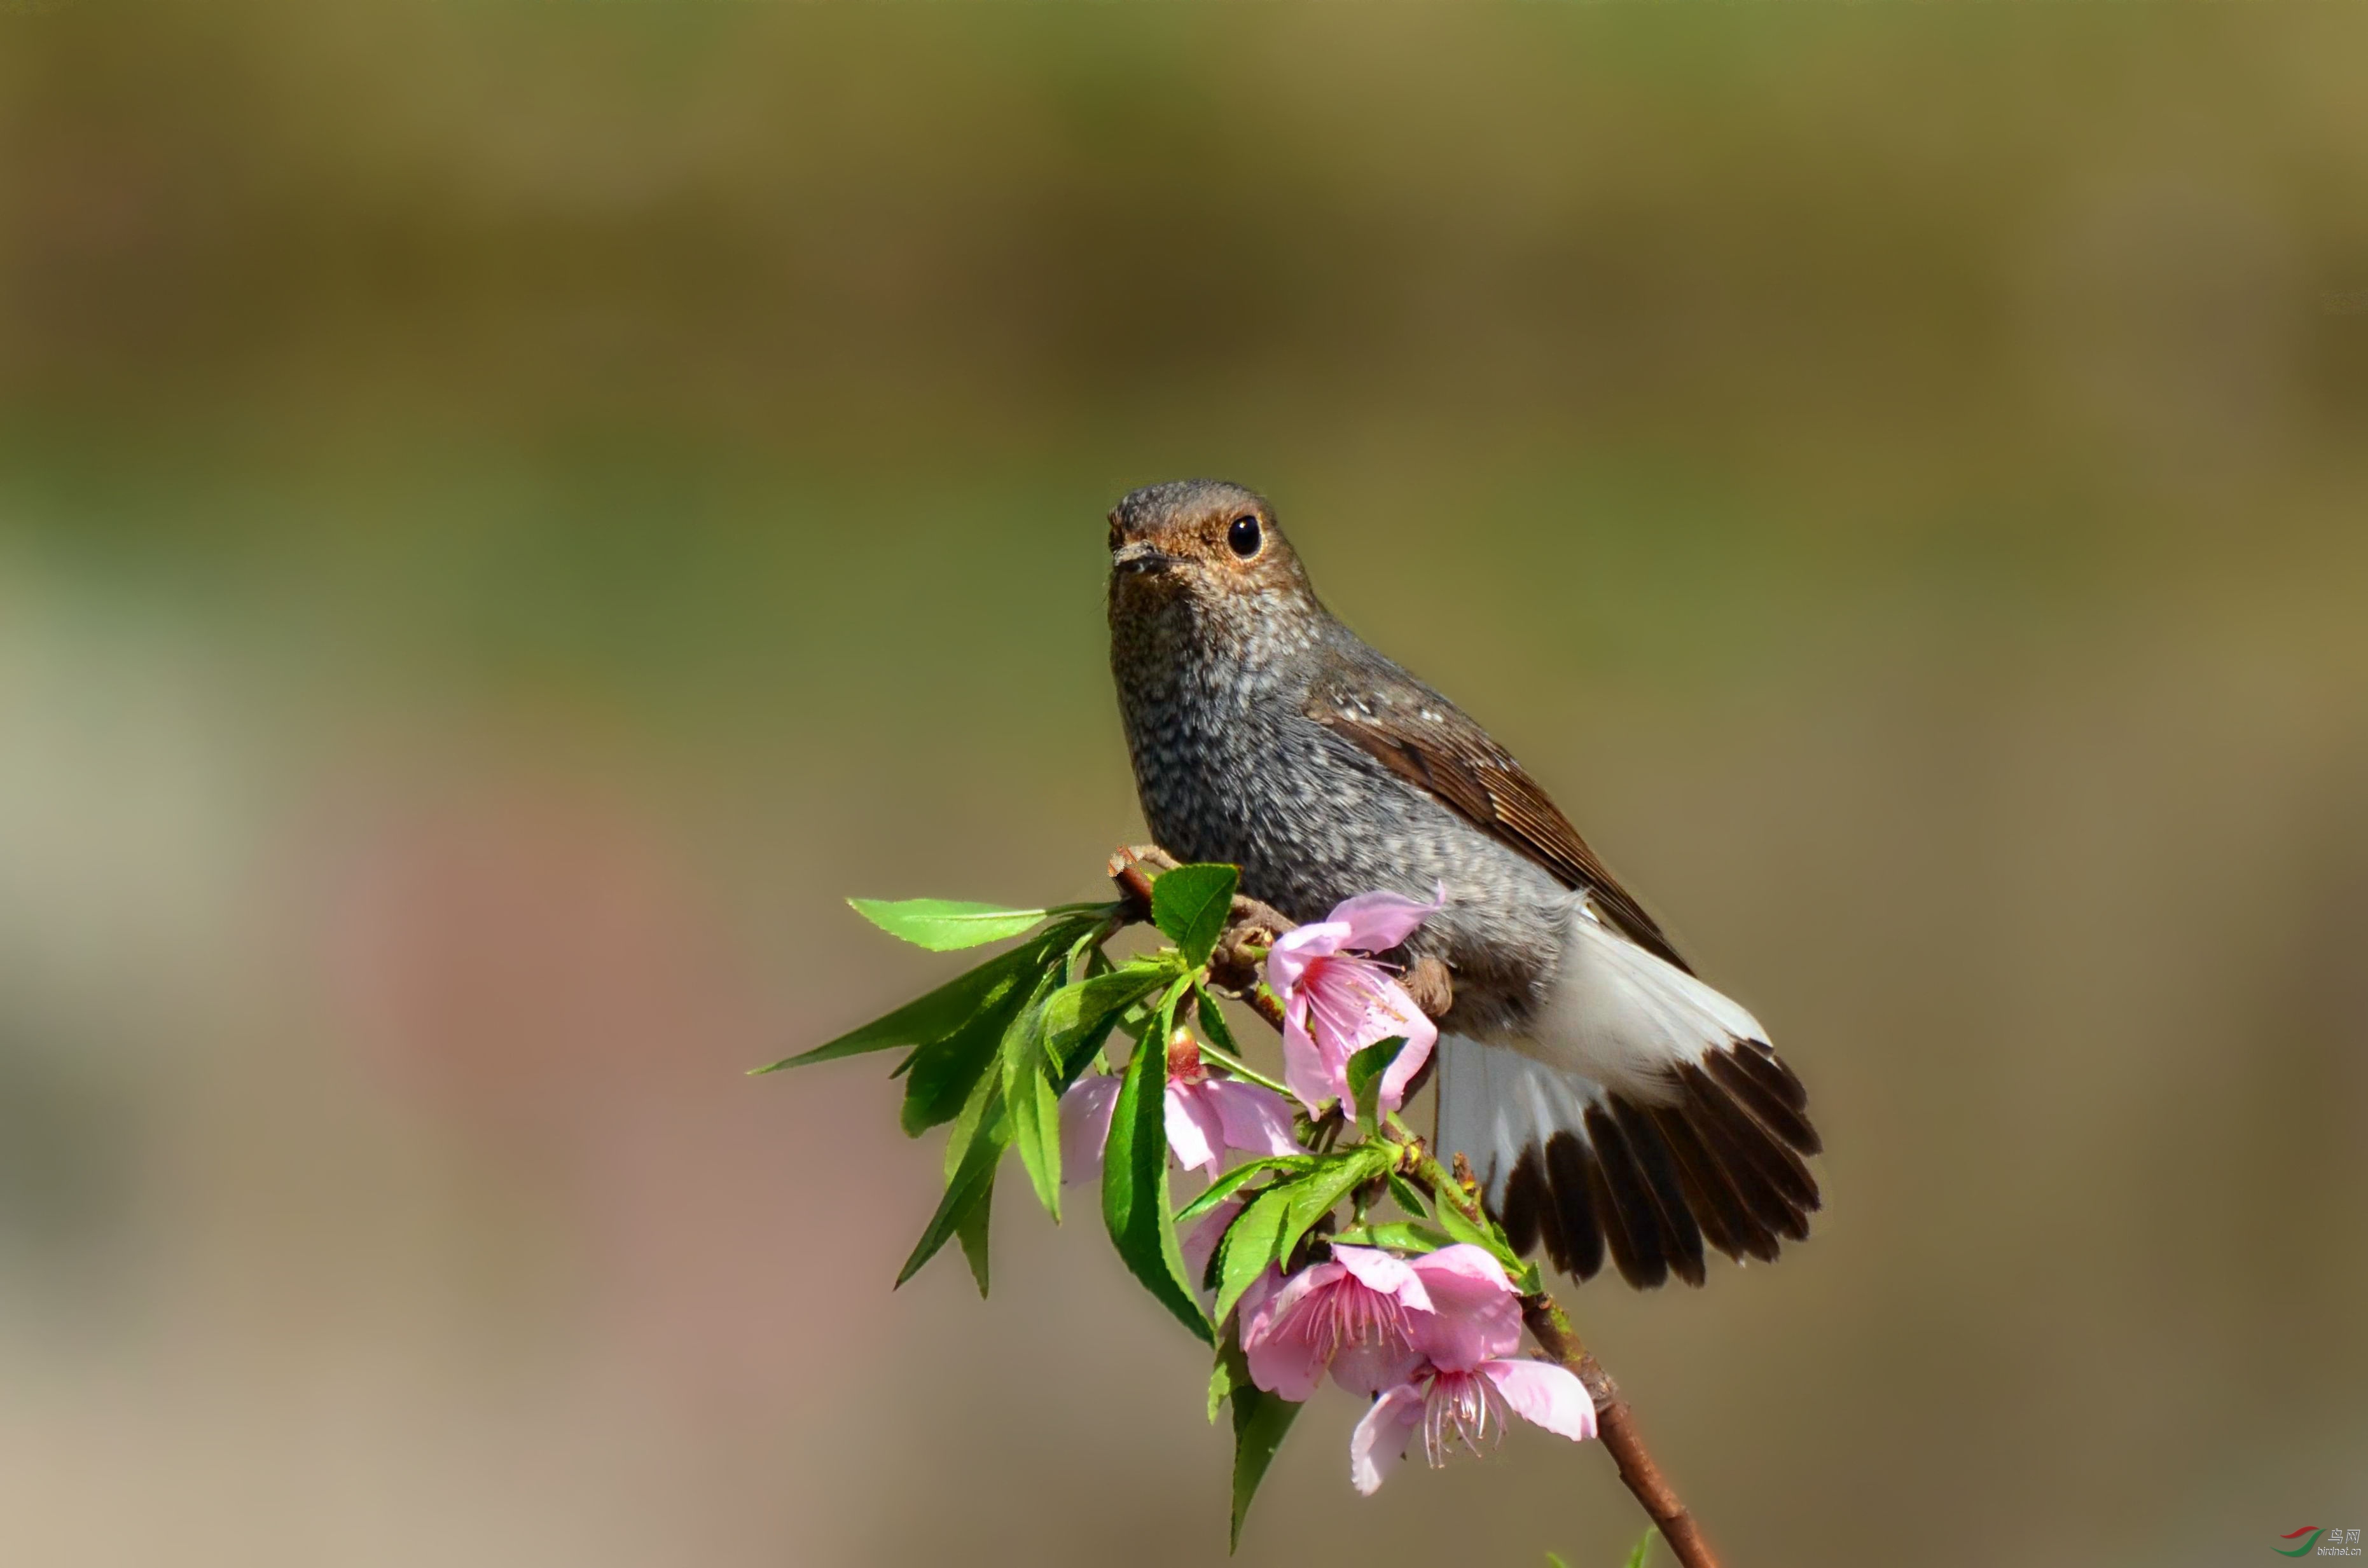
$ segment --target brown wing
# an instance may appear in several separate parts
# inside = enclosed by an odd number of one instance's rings
[[[1542,790],[1484,730],[1442,697],[1376,655],[1371,660],[1342,658],[1310,687],[1308,717],[1362,747],[1401,777],[1427,790],[1502,841],[1548,869],[1567,886],[1589,890],[1600,912],[1644,948],[1691,973],[1691,969],[1653,919],[1620,884]]]

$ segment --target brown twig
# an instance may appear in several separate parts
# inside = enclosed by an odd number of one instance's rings
[[[1613,1457],[1618,1471],[1684,1568],[1718,1568],[1718,1561],[1690,1512],[1662,1473],[1638,1431],[1632,1409],[1600,1363],[1585,1347],[1565,1312],[1551,1294],[1543,1291],[1522,1297],[1523,1322],[1545,1354],[1577,1375],[1594,1401],[1600,1441]],[[1283,1019],[1279,1001],[1258,983],[1254,953],[1293,927],[1293,923],[1255,899],[1236,898],[1230,923],[1212,961],[1211,980],[1219,988],[1239,995],[1280,1032]],[[1110,871],[1133,918],[1145,922],[1150,918],[1152,878],[1142,868],[1172,869],[1177,862],[1155,846],[1120,849],[1110,859]],[[1454,1170],[1447,1170],[1416,1140],[1416,1168],[1441,1201],[1451,1201],[1474,1221],[1483,1216],[1476,1188],[1462,1153],[1454,1153]],[[1407,975],[1409,992],[1429,1016],[1438,1017],[1452,1005],[1452,980],[1444,965],[1426,957]]]
[[[1620,1394],[1617,1384],[1582,1344],[1563,1310],[1552,1297],[1543,1292],[1522,1298],[1524,1323],[1547,1354],[1579,1376],[1595,1403],[1600,1440],[1613,1457],[1622,1479],[1652,1518],[1656,1528],[1685,1568],[1716,1568],[1717,1560],[1691,1513],[1661,1472],[1638,1431],[1631,1406]]]

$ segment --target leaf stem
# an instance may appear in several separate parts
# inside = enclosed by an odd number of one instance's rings
[[[1214,1062],[1234,1075],[1287,1096],[1292,1093],[1284,1085],[1248,1065],[1236,1057],[1212,1045],[1204,1039],[1198,1042],[1198,1048],[1204,1060]]]

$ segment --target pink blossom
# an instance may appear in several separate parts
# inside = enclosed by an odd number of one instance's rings
[[[1406,1261],[1372,1248],[1336,1244],[1329,1261],[1304,1267],[1271,1291],[1244,1299],[1242,1345],[1255,1382],[1288,1400],[1305,1401],[1327,1369],[1338,1385],[1367,1397],[1406,1381],[1429,1360],[1470,1352],[1474,1360],[1497,1352],[1500,1339],[1518,1344],[1520,1324],[1502,1270],[1482,1248],[1461,1244]]]
[[[1410,1321],[1411,1369],[1401,1382],[1383,1392],[1351,1435],[1351,1481],[1363,1494],[1375,1491],[1420,1431],[1427,1458],[1437,1467],[1456,1445],[1474,1453],[1498,1438],[1512,1415],[1576,1441],[1596,1436],[1594,1402],[1575,1374],[1555,1363],[1513,1358],[1520,1334],[1515,1287],[1494,1258],[1477,1246],[1460,1245],[1415,1261],[1433,1265],[1423,1278],[1437,1311]],[[1444,1267],[1437,1262],[1451,1253],[1462,1255]]]
[[[1383,1393],[1351,1433],[1351,1481],[1361,1494],[1372,1494],[1401,1460],[1418,1429],[1429,1463],[1439,1467],[1456,1445],[1476,1454],[1497,1439],[1513,1414],[1576,1442],[1597,1436],[1593,1402],[1576,1375],[1559,1365],[1538,1360],[1490,1358],[1468,1369],[1449,1369],[1424,1363],[1408,1381]]]
[[[1379,1096],[1382,1108],[1394,1110],[1403,1103],[1407,1085],[1429,1057],[1438,1031],[1384,965],[1365,954],[1395,949],[1444,903],[1444,886],[1429,904],[1383,891],[1362,894],[1338,904],[1324,921],[1300,926],[1278,939],[1267,960],[1267,980],[1284,1007],[1284,1081],[1312,1114],[1327,1099],[1348,1101],[1346,1062],[1357,1051],[1396,1035],[1406,1041],[1383,1079]]]
[[[1190,1037],[1179,1029],[1170,1046],[1165,1108],[1166,1132],[1172,1153],[1188,1168],[1201,1168],[1212,1178],[1222,1171],[1228,1149],[1265,1155],[1299,1153],[1289,1102],[1271,1091],[1247,1082],[1210,1076]],[[1061,1106],[1064,1184],[1097,1178],[1121,1085],[1117,1075],[1100,1074],[1079,1079],[1063,1096]]]

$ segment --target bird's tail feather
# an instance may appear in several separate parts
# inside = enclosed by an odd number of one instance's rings
[[[1508,1050],[1452,1036],[1442,1040],[1438,1144],[1443,1155],[1464,1153],[1513,1245],[1525,1255],[1543,1245],[1554,1267],[1582,1281],[1599,1271],[1607,1255],[1631,1286],[1658,1287],[1673,1273],[1692,1285],[1703,1283],[1706,1246],[1736,1258],[1774,1259],[1783,1240],[1804,1240],[1821,1199],[1805,1160],[1820,1144],[1805,1116],[1806,1091],[1763,1041],[1728,1037],[1691,1056],[1667,1062],[1650,1085],[1611,1088],[1592,1076]]]

